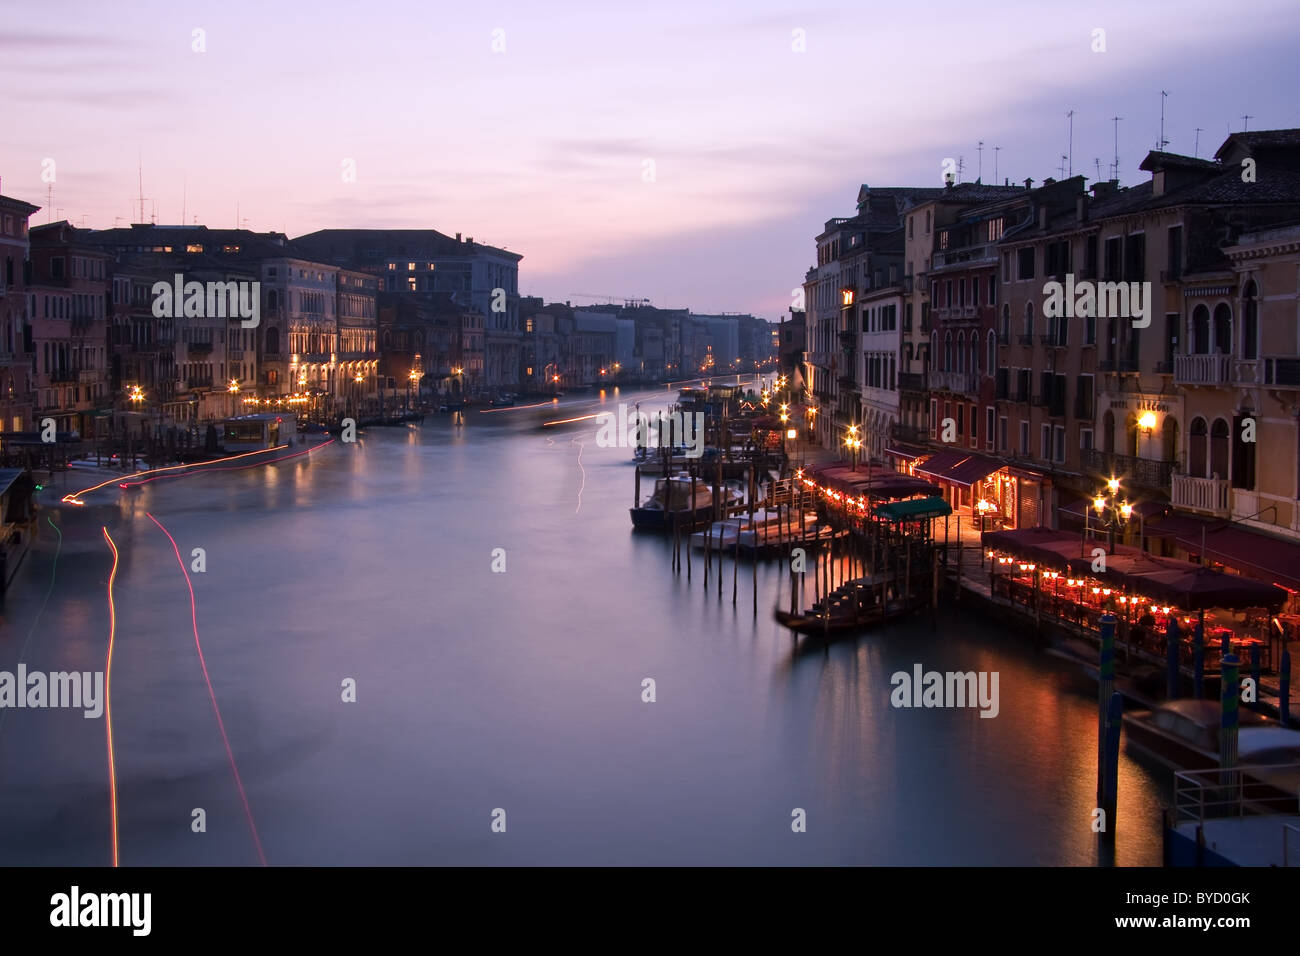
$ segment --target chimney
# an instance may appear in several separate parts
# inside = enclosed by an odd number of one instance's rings
[[[455,236],[457,242],[460,243],[462,240],[462,234],[458,231]]]
[[[472,237],[466,237],[466,244],[472,244],[474,240],[473,239]]]
[[[1032,189],[1032,185],[1033,181],[1032,178],[1027,178],[1025,181],[1025,187],[1027,190]]]
[[[1077,197],[1076,202],[1076,217],[1079,223],[1087,222],[1089,217],[1089,200],[1087,194],[1082,194]]]

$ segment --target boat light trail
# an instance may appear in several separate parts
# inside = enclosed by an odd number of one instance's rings
[[[116,483],[119,487],[126,488],[151,482],[159,477],[185,477],[189,475],[204,473],[201,469],[212,471],[237,470],[269,464],[312,453],[336,441],[332,438],[301,452],[240,466],[218,467],[210,467],[256,455],[264,454],[269,450],[274,451],[291,447],[287,444],[270,449],[261,449],[221,458],[208,462],[192,463],[163,467],[134,473],[124,479],[115,477],[63,497],[60,502],[81,506],[85,505],[82,496]],[[139,481],[131,481],[132,479],[151,474],[157,477]],[[163,473],[178,471],[182,469],[191,469],[178,475],[164,475]]]
[[[113,563],[107,586],[110,630],[108,644],[105,678],[105,714],[108,760],[111,821],[112,867],[119,867],[118,815],[114,751],[112,731],[111,686],[112,660],[115,638],[115,628],[116,620],[113,587],[119,563],[118,551],[106,527],[102,525],[102,533],[113,554]]]
[[[490,413],[514,411],[524,410],[553,405],[554,401],[546,401],[527,405],[482,409],[479,410],[480,413]]]
[[[571,443],[577,443],[579,448],[577,459],[577,464],[581,471],[581,482],[578,494],[577,506],[575,509],[575,514],[579,513],[581,506],[582,494],[585,487],[585,468],[582,464],[582,453],[585,443],[576,441],[576,439],[571,439]]]
[[[243,784],[237,766],[215,695],[200,642],[194,593],[190,576],[173,537],[152,513],[145,512],[147,516],[164,533],[170,542],[188,588],[191,608],[192,627],[199,660],[218,726],[251,833],[258,857],[262,866],[268,865],[266,859]]]
[[[543,427],[547,427],[555,425],[577,422],[597,418],[599,414],[592,414],[574,418],[552,421],[543,423]]]

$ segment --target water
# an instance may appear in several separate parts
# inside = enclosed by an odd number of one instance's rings
[[[781,576],[761,566],[756,620],[749,566],[741,564],[738,606],[732,607],[729,560],[721,600],[696,560],[691,581],[670,571],[667,540],[631,534],[632,473],[629,450],[596,447],[594,420],[541,429],[540,421],[592,414],[593,396],[549,408],[470,414],[462,427],[441,416],[418,429],[370,429],[356,446],[336,442],[287,463],[96,492],[82,508],[57,505],[59,495],[92,482],[58,477],[44,513],[63,529],[61,550],[49,525],[21,571],[0,626],[0,669],[13,671],[24,643],[29,670],[103,669],[108,635],[109,532],[120,551],[111,700],[121,865],[255,865],[259,859],[196,653],[188,589],[173,548],[148,511],[173,535],[188,567],[202,547],[207,571],[192,572],[199,640],[266,859],[274,864],[1095,864],[1100,858],[1090,824],[1095,801],[1096,682],[969,612],[946,612],[808,653],[771,619]],[[71,710],[10,710],[0,731],[0,863],[102,865],[112,862],[106,724]],[[892,709],[889,676],[918,662],[928,670],[999,671],[1000,715],[982,720],[976,710]],[[1117,863],[1159,864],[1158,814],[1169,776],[1121,754]],[[807,833],[791,832],[793,809],[806,811]],[[645,677],[656,680],[656,703],[641,701]],[[356,703],[341,700],[344,679],[356,680]],[[206,811],[206,833],[192,832],[194,809]],[[506,573],[492,572],[495,548],[505,549]],[[665,391],[608,398],[663,401]],[[506,833],[491,832],[496,809],[505,810]]]

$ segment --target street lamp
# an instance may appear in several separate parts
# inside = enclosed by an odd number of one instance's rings
[[[856,471],[858,451],[862,443],[858,431],[859,426],[855,424],[850,424],[847,433],[845,440],[845,446],[852,450],[852,470]]]
[[[240,386],[237,380],[232,378],[228,385],[228,391],[231,396],[232,417],[238,415],[237,396],[240,390]]]
[[[1095,495],[1092,504],[1100,522],[1108,528],[1108,553],[1113,554],[1116,542],[1116,532],[1119,527],[1127,525],[1132,515],[1132,506],[1126,501],[1120,502],[1117,495],[1120,489],[1120,481],[1113,477],[1107,480],[1106,489],[1109,493],[1109,497],[1099,493]]]
[[[988,512],[994,509],[995,506],[985,499],[981,498],[978,502],[976,507],[979,513],[980,521],[980,530],[982,533],[985,529],[985,519]]]

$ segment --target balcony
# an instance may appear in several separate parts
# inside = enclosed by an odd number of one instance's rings
[[[1059,340],[1058,334],[1052,333],[1046,333],[1039,336],[1040,344],[1048,348],[1062,348],[1066,347],[1066,343]]]
[[[932,389],[949,391],[964,394],[978,394],[978,377],[972,373],[959,371],[944,371],[934,370],[929,373],[929,382]]]
[[[898,373],[898,384],[900,391],[910,391],[923,392],[927,390],[926,373]]]
[[[77,372],[70,369],[57,369],[47,373],[48,381],[53,384],[70,383],[77,381]]]
[[[1231,369],[1231,357],[1227,355],[1215,354],[1176,355],[1174,363],[1174,380],[1176,385],[1202,385],[1215,386],[1229,384]]]
[[[1264,382],[1267,386],[1275,388],[1300,388],[1300,358],[1292,357],[1265,357],[1263,360],[1265,369]]]
[[[1121,359],[1118,364],[1118,371],[1121,373],[1135,373],[1139,372],[1139,362],[1135,359]]]
[[[1175,462],[1146,459],[1114,453],[1107,453],[1094,448],[1083,450],[1083,462],[1085,469],[1106,476],[1114,475],[1129,484],[1152,490],[1168,492]]]
[[[962,317],[966,319],[977,319],[979,316],[979,306],[975,305],[967,305],[962,308]]]
[[[1102,372],[1113,372],[1116,370],[1117,364],[1115,360],[1111,359],[1103,359],[1098,362],[1098,370]]]
[[[1230,483],[1227,479],[1211,478],[1202,478],[1179,474],[1172,477],[1171,504],[1184,509],[1206,513],[1221,517],[1227,517],[1229,513]]]

